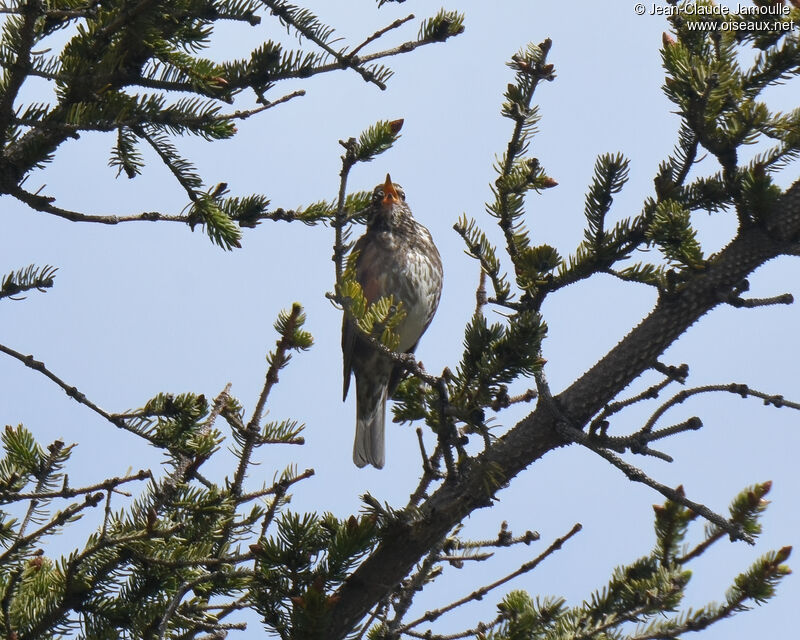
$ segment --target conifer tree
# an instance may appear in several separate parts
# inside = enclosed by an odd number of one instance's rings
[[[248,486],[247,476],[258,448],[305,443],[296,420],[265,420],[270,393],[294,355],[313,347],[302,305],[294,303],[274,321],[275,347],[268,355],[264,384],[251,416],[228,387],[214,395],[160,393],[134,411],[108,412],[37,358],[1,343],[0,352],[46,377],[88,411],[166,454],[163,465],[73,488],[67,476],[72,448],[60,440],[44,445],[23,425],[4,427],[0,467],[0,631],[6,638],[223,638],[243,630],[242,609],[257,611],[267,637],[306,639],[437,637],[436,622],[443,614],[501,590],[513,578],[534,569],[581,531],[578,524],[513,572],[418,618],[410,614],[415,598],[448,567],[487,560],[493,550],[537,542],[534,531],[515,536],[504,523],[493,540],[473,541],[461,535],[463,521],[473,511],[491,506],[504,487],[548,452],[566,445],[583,446],[666,500],[655,508],[653,552],[620,567],[581,604],[514,591],[497,596],[497,616],[453,636],[482,639],[675,638],[704,628],[772,597],[788,570],[789,546],[769,552],[741,571],[721,603],[681,611],[693,561],[726,538],[751,542],[759,535],[770,482],[749,486],[733,497],[728,514],[716,513],[681,487],[668,487],[621,458],[623,453],[671,459],[657,444],[675,434],[703,428],[699,417],[665,427],[658,422],[668,407],[700,393],[734,394],[797,410],[799,403],[741,385],[689,387],[659,401],[665,391],[691,379],[688,366],[662,363],[662,352],[708,311],[721,304],[743,307],[792,303],[791,296],[744,298],[749,273],[772,258],[800,253],[800,181],[782,192],[772,177],[800,153],[800,111],[774,113],[762,94],[773,84],[791,81],[800,69],[800,38],[779,24],[800,21],[798,3],[786,7],[771,28],[728,28],[741,17],[729,13],[700,28],[701,15],[675,11],[662,48],[666,93],[682,119],[674,152],[663,161],[638,216],[608,224],[614,197],[626,184],[630,162],[619,153],[600,156],[585,198],[585,236],[568,257],[532,239],[525,205],[540,192],[558,186],[541,161],[528,153],[540,119],[534,95],[557,75],[549,40],[525,46],[507,62],[514,74],[499,108],[509,123],[509,138],[498,160],[486,220],[462,218],[453,226],[480,269],[475,312],[464,330],[462,359],[436,376],[410,356],[393,352],[398,307],[387,299],[368,303],[347,262],[353,226],[362,223],[369,193],[347,191],[350,169],[390,149],[404,122],[380,120],[359,135],[344,138],[338,200],[274,209],[264,194],[230,197],[225,183],[209,186],[173,141],[191,134],[212,142],[236,136],[236,122],[278,107],[303,93],[275,91],[282,81],[343,70],[382,89],[393,73],[381,61],[461,34],[469,17],[447,9],[419,22],[417,37],[383,50],[375,43],[416,18],[397,20],[353,46],[308,10],[281,0],[21,0],[0,4],[5,20],[0,41],[0,193],[39,212],[72,221],[111,225],[137,221],[171,222],[202,229],[221,250],[238,250],[243,232],[276,220],[330,226],[334,261],[330,297],[370,340],[408,373],[395,394],[395,420],[418,424],[422,457],[419,486],[405,505],[384,505],[367,493],[360,516],[294,512],[288,505],[292,487],[314,473],[289,466],[264,485]],[[657,305],[616,347],[560,394],[550,392],[540,345],[548,332],[541,306],[552,293],[602,273],[657,290]],[[61,144],[87,132],[105,132],[111,141],[110,165],[130,179],[144,170],[142,148],[150,147],[187,196],[181,213],[101,214],[65,209],[54,194],[26,189],[26,177],[57,158]],[[216,63],[203,55],[220,20],[253,25],[272,20],[301,39],[297,50],[269,40],[242,57]],[[0,305],[56,285],[56,267],[9,265],[0,285]],[[724,249],[708,255],[692,225],[692,211],[737,216],[736,236]],[[96,531],[63,558],[49,555],[46,544],[95,507],[102,513]],[[624,408],[655,401],[649,420],[632,434],[614,435],[612,425]],[[203,466],[225,446],[234,449],[236,463],[223,478],[208,477]],[[22,87],[30,77],[44,80],[55,90],[53,103],[26,102]],[[493,418],[520,403],[530,403],[530,414],[505,431],[493,430]],[[650,369],[664,378],[640,394],[625,396],[625,388]],[[717,159],[718,171],[694,178],[691,169],[701,152]],[[747,163],[739,159],[742,145],[767,139],[771,148]],[[659,257],[644,263],[631,259],[638,248],[656,249]],[[704,522],[704,541],[689,546],[687,532]],[[483,228],[497,223],[504,246],[494,246]],[[48,37],[68,33],[62,48],[50,50]],[[426,452],[423,435],[433,433],[436,446]],[[490,321],[488,308],[501,309],[503,321]],[[111,497],[133,494],[123,508]]]

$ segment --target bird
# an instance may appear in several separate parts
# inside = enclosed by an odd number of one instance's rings
[[[441,257],[428,229],[414,219],[403,190],[387,173],[385,182],[375,187],[368,210],[366,231],[353,246],[355,257],[355,276],[369,304],[389,295],[402,302],[406,315],[394,329],[399,341],[396,351],[400,353],[414,353],[421,337],[433,319],[441,296],[443,277]],[[342,332],[343,374],[343,401],[347,396],[352,372],[356,385],[356,426],[352,460],[360,468],[370,464],[380,470],[385,463],[385,423],[386,403],[403,377],[403,368],[371,344],[345,313]]]

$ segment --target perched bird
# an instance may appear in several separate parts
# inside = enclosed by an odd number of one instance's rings
[[[385,183],[374,188],[365,234],[356,242],[353,251],[357,252],[355,271],[365,297],[371,303],[389,294],[402,303],[407,314],[394,330],[399,338],[398,352],[414,353],[420,338],[432,320],[440,298],[443,276],[440,256],[428,230],[413,218],[402,188],[387,175]],[[356,429],[353,456],[354,463],[359,467],[370,464],[379,469],[383,467],[385,458],[384,436],[386,401],[402,378],[402,369],[388,357],[375,349],[345,315],[342,336],[343,364],[343,400],[347,395],[352,371],[356,381]]]

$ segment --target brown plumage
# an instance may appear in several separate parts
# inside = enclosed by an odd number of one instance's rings
[[[406,316],[395,330],[401,340],[396,351],[414,353],[420,338],[430,323],[437,308],[442,288],[442,266],[440,256],[428,230],[413,218],[401,186],[393,184],[388,173],[385,183],[377,186],[374,191],[365,234],[356,242],[353,251],[358,253],[356,260],[356,277],[369,303],[391,294],[404,305]],[[357,415],[353,459],[358,468],[369,464],[382,469],[385,460],[384,431],[387,398],[391,396],[402,377],[402,370],[392,360],[373,348],[346,317],[343,324],[342,344],[344,372],[343,399],[347,397],[351,372],[355,374]]]

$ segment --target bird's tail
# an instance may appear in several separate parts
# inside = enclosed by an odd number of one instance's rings
[[[356,382],[357,396],[356,401],[356,429],[353,453],[354,463],[359,467],[363,467],[369,463],[380,470],[384,466],[385,456],[385,417],[387,394],[387,384],[376,384],[376,380],[368,379],[360,385],[357,377]]]

